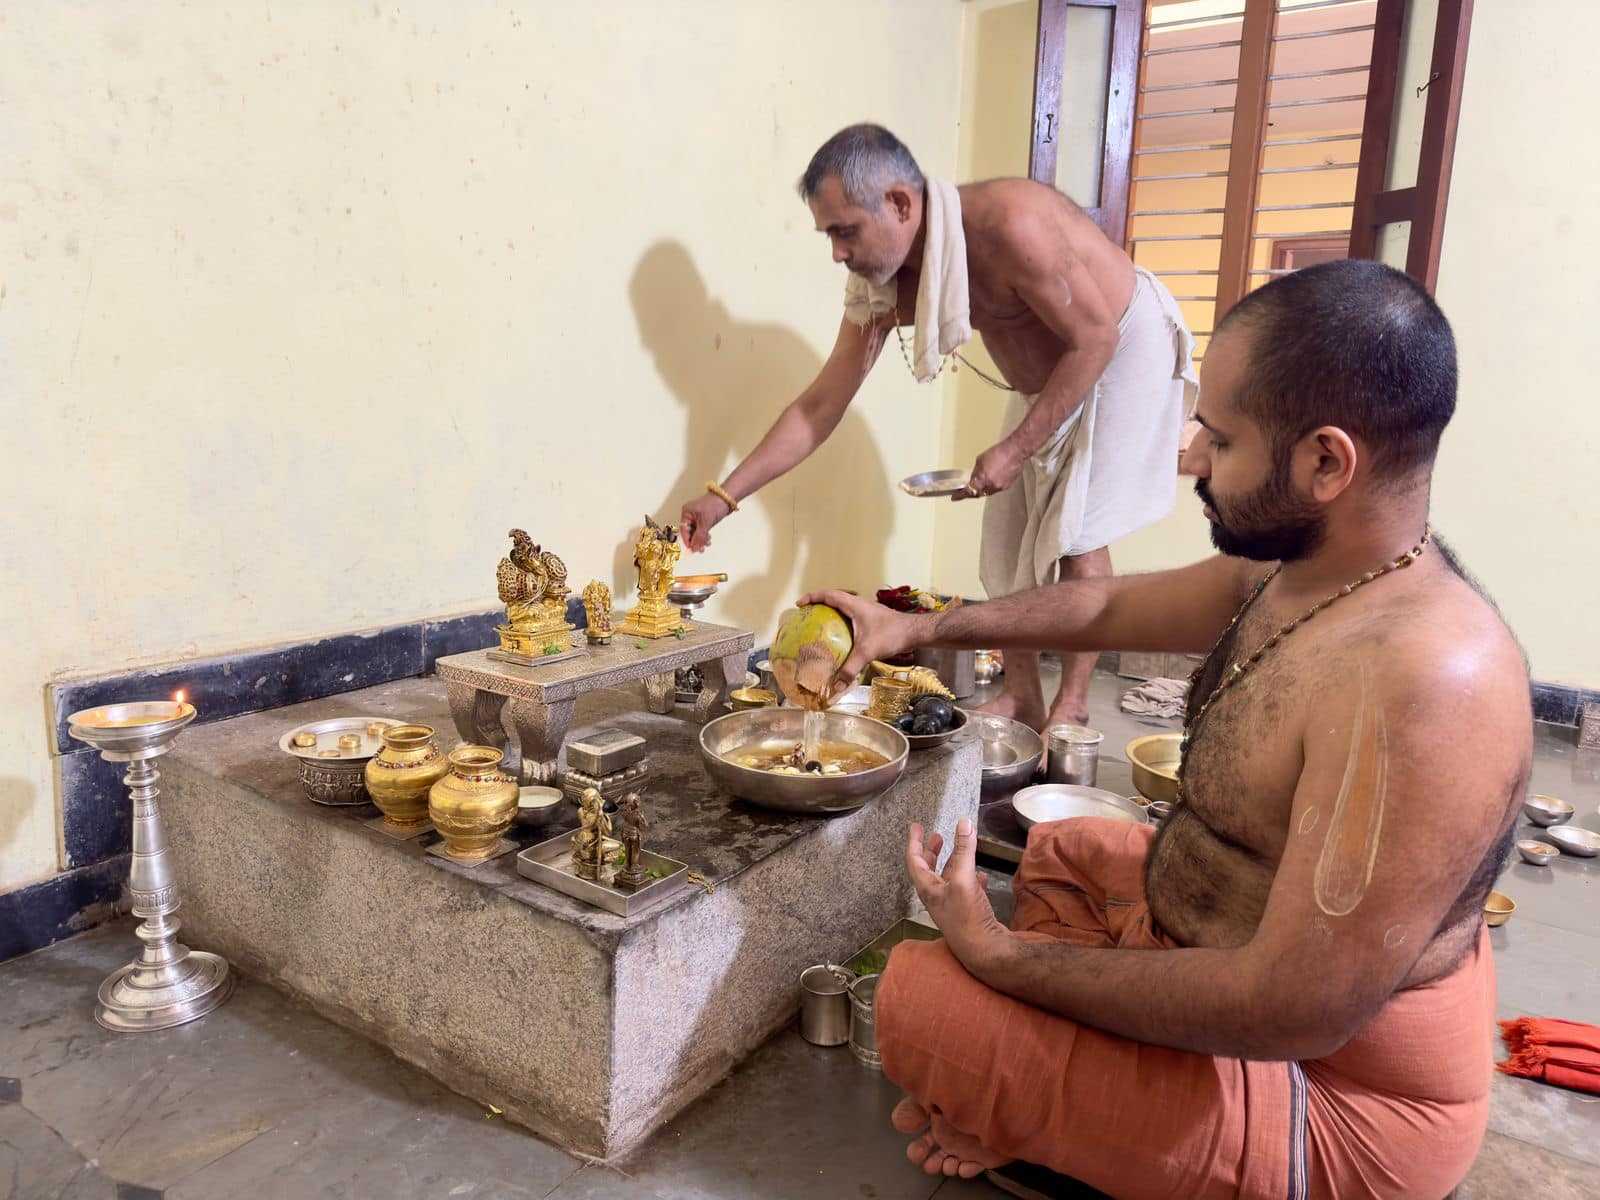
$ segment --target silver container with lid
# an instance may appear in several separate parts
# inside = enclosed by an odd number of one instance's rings
[[[1049,727],[1046,737],[1047,760],[1046,777],[1048,782],[1094,787],[1097,781],[1099,748],[1104,736],[1099,732],[1080,725],[1063,724]]]

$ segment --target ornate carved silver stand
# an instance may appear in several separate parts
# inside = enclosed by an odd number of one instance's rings
[[[70,735],[97,748],[105,760],[130,764],[123,782],[129,787],[133,806],[132,859],[129,882],[133,914],[141,920],[135,932],[144,947],[139,957],[111,974],[99,987],[95,1018],[102,1026],[122,1033],[170,1028],[202,1017],[223,1003],[231,993],[234,977],[225,958],[189,949],[177,941],[179,893],[156,802],[158,773],[152,761],[170,750],[177,735],[196,715],[193,706],[164,701],[113,705],[81,711],[68,718]]]

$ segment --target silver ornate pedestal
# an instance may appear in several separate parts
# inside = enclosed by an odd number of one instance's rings
[[[462,740],[506,750],[508,743],[507,724],[516,732],[519,752],[518,779],[524,784],[555,784],[559,779],[557,758],[569,728],[577,699],[590,691],[644,681],[652,711],[671,712],[675,670],[695,663],[704,681],[692,712],[701,723],[720,713],[730,691],[742,684],[753,635],[746,631],[699,622],[681,637],[646,640],[619,633],[610,646],[594,646],[587,657],[544,667],[522,667],[490,660],[483,650],[442,657],[436,664],[437,676],[444,681],[454,723]]]
[[[130,764],[123,782],[129,787],[133,807],[132,858],[129,883],[133,914],[141,920],[135,932],[144,947],[138,958],[109,975],[99,987],[95,1018],[103,1027],[122,1033],[164,1029],[192,1021],[219,1007],[232,992],[234,977],[225,958],[189,949],[177,941],[179,893],[156,802],[158,773],[152,761],[170,750],[178,734],[196,715],[192,705],[169,702],[148,702],[106,706],[73,713],[68,719],[70,735],[97,748],[105,760]]]

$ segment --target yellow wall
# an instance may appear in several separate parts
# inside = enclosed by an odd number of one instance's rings
[[[957,1],[745,0],[683,4],[344,5],[157,0],[138,6],[33,4],[0,17],[0,108],[6,112],[6,167],[0,174],[0,387],[9,453],[0,484],[0,889],[55,871],[59,836],[41,693],[48,679],[488,606],[494,568],[513,523],[565,555],[577,584],[594,575],[625,586],[625,544],[645,511],[664,518],[745,451],[821,362],[837,324],[843,280],[792,187],[815,145],[845,122],[874,117],[897,129],[933,173],[955,174],[962,7]],[[898,370],[880,368],[829,447],[722,527],[704,564],[735,579],[706,615],[764,629],[801,586],[922,580],[929,564],[933,511],[892,491],[893,481],[938,459],[940,403]]]

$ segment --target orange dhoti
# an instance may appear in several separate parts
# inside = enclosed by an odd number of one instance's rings
[[[885,1073],[916,1101],[999,1154],[1045,1166],[1120,1198],[1246,1198],[1443,1197],[1465,1176],[1485,1129],[1491,1076],[1494,981],[1487,931],[1457,969],[1437,981],[1397,993],[1349,1043],[1323,1060],[1264,1062],[1215,1057],[1134,1041],[1050,1013],[994,991],[970,976],[941,941],[897,946],[876,993],[877,1035]],[[1100,948],[1173,949],[1176,944],[1152,924],[1142,881],[1152,828],[1086,817],[1035,827],[1015,881],[1014,929],[1026,936]]]

